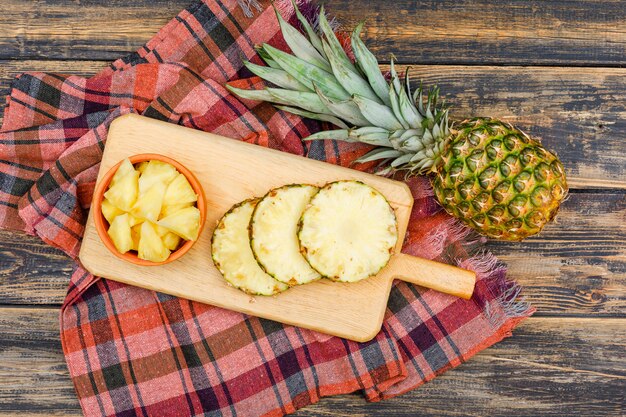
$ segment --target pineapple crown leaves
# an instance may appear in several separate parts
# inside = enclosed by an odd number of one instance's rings
[[[407,70],[402,82],[396,71],[394,57],[391,58],[389,82],[379,68],[377,59],[359,37],[364,24],[360,23],[354,30],[350,40],[355,62],[349,58],[328,21],[323,5],[320,9],[317,32],[300,12],[296,3],[292,0],[298,21],[304,30],[304,34],[287,22],[275,8],[276,14],[283,36],[293,55],[266,44],[256,48],[267,67],[247,62],[243,63],[251,72],[275,86],[257,90],[248,90],[227,86],[231,92],[243,98],[271,102],[280,109],[305,117],[335,124],[339,129],[319,132],[310,136],[304,140],[328,139],[366,143],[377,147],[354,162],[361,163],[377,161],[388,168],[378,172],[382,174],[404,169],[412,173],[427,173],[436,166],[450,131],[447,109],[443,103],[438,103],[440,89],[433,87],[426,93],[421,86],[412,93]]]

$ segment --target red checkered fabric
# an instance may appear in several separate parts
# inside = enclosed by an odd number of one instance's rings
[[[457,264],[476,271],[479,278],[473,299],[466,301],[401,282],[394,283],[382,331],[369,343],[357,343],[118,283],[90,275],[77,263],[61,313],[61,338],[70,373],[85,416],[282,416],[330,395],[361,391],[369,401],[378,401],[411,390],[510,334],[514,326],[533,311],[518,298],[519,288],[505,279],[505,271],[490,254],[480,250],[482,243],[440,209],[425,178],[408,180],[416,201],[403,252]],[[261,82],[243,69],[241,60],[250,59],[260,63],[253,47],[263,41],[286,49],[273,12],[266,2],[253,18],[246,17],[235,0],[199,0],[181,12],[142,48],[91,78],[55,74],[25,73],[15,80],[8,100],[0,140],[0,227],[34,234],[76,259],[110,121],[129,111],[344,166],[368,150],[365,146],[327,141],[303,142],[302,138],[323,128],[316,122],[278,111],[268,104],[242,101],[227,93],[223,83],[254,85]],[[277,2],[285,16],[294,18],[290,1]],[[310,15],[314,6],[303,0],[303,10]]]

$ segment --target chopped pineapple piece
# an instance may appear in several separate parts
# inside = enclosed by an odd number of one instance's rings
[[[197,196],[184,174],[179,174],[168,186],[163,199],[163,205],[167,206],[172,205],[179,204],[192,203],[197,201]]]
[[[129,213],[129,223],[132,228],[146,220],[139,217],[137,217]]]
[[[135,165],[135,169],[142,174],[145,170],[149,162],[150,161],[145,161]]]
[[[171,232],[169,232],[164,235],[161,238],[165,246],[169,249],[173,251],[177,249],[182,239],[177,235]]]
[[[156,223],[153,223],[153,225],[159,237],[162,237],[169,233],[171,233],[170,230]]]
[[[139,193],[142,194],[149,190],[154,185],[157,183],[162,183],[167,186],[175,179],[179,172],[170,164],[156,160],[150,160],[139,179]]]
[[[181,210],[185,208],[192,207],[194,203],[182,203],[184,204],[163,205],[161,209],[161,212],[159,218],[160,219],[164,218]]]
[[[118,208],[126,212],[130,211],[132,207],[137,199],[138,191],[138,183],[139,173],[133,169],[124,175],[116,179],[115,184],[111,185],[108,190],[104,193],[104,197],[112,204]],[[119,172],[119,169],[114,177],[115,178]]]
[[[122,161],[122,162],[111,180],[109,187],[113,186],[116,183],[122,178],[136,170],[134,168],[134,167],[128,158],[127,158]]]
[[[132,248],[131,249],[135,251],[138,251],[140,237],[141,235],[140,228],[141,230],[141,222],[140,224],[136,224],[136,225],[131,227]]]
[[[311,267],[300,252],[300,246],[297,235],[297,229],[300,218],[305,208],[319,189],[311,185],[289,185],[272,190],[258,203],[250,223],[251,231],[250,236],[251,246],[256,259],[264,270],[279,281],[292,285],[304,284],[320,278],[320,274]]]
[[[161,210],[163,198],[167,187],[163,182],[156,182],[145,192],[140,194],[136,202],[131,211],[131,214],[137,217],[155,222],[157,221]]]
[[[262,270],[253,255],[249,241],[248,225],[255,206],[258,200],[248,200],[235,206],[228,211],[220,221],[214,232],[212,240],[212,255],[214,264],[222,274],[227,282],[237,288],[249,294],[272,295],[286,290],[288,286],[273,278]]]
[[[112,204],[108,199],[104,198],[101,204],[101,209],[102,213],[109,224],[111,224],[114,218],[125,213],[123,211]]]
[[[377,190],[358,181],[339,181],[325,186],[314,196],[302,216],[299,236],[302,252],[310,265],[325,277],[344,282],[355,282],[375,275],[388,263],[398,238],[396,217],[393,209],[382,195]]]
[[[158,221],[158,225],[166,228],[186,240],[196,240],[199,234],[200,222],[200,211],[195,207],[187,207],[176,212]]]
[[[153,224],[154,228],[166,247],[171,250],[177,249],[181,241],[181,237],[177,235],[170,231],[166,228],[157,224]]]
[[[132,249],[133,245],[131,234],[131,229],[129,222],[128,214],[123,214],[114,218],[107,232],[113,243],[118,251],[123,254]]]
[[[168,258],[171,252],[164,244],[160,237],[158,235],[152,223],[147,221],[141,224],[140,235],[138,246],[138,257],[141,259],[156,262],[163,262]]]

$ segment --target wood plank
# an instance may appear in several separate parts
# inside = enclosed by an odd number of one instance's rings
[[[53,248],[38,238],[15,232],[0,230],[0,304],[15,304],[19,305],[30,304],[42,305],[49,304],[59,305],[63,302],[70,279],[73,264],[72,260],[59,250]]]
[[[573,193],[564,204],[554,224],[550,224],[538,235],[521,242],[489,241],[488,246],[509,268],[509,277],[522,285],[527,298],[538,310],[538,315],[565,315],[626,317],[626,193],[611,193],[589,194]]]
[[[368,404],[358,395],[348,395],[323,399],[320,403],[301,410],[296,416],[414,416],[419,409],[419,416],[473,416],[477,415],[530,417],[549,416],[621,416],[624,409],[624,382],[626,378],[626,367],[623,360],[626,338],[626,319],[550,318],[531,318],[519,327],[512,337],[486,350],[458,368],[452,370],[417,390],[394,399],[375,404]],[[58,338],[58,311],[50,309],[6,308],[0,310],[0,416],[81,415],[64,362]]]
[[[370,19],[364,33],[368,44],[382,58],[394,53],[401,61],[440,64],[469,64],[614,65],[623,65],[626,48],[626,9],[619,0],[576,1],[572,0],[534,0],[525,2],[482,0],[434,0],[382,2],[375,0],[362,0],[357,4],[350,0],[328,0],[328,8],[349,30],[361,20]],[[4,0],[0,24],[0,59],[34,58],[39,59],[101,59],[112,60],[139,47],[188,4],[191,0],[144,0],[131,3],[121,0],[111,0],[106,2],[81,2],[80,8],[71,0],[31,1],[26,11],[22,0]]]
[[[391,2],[372,0],[361,0],[357,7],[352,0],[333,0],[328,2],[328,9],[348,28],[352,28],[363,19],[369,19],[364,32],[366,42],[380,58],[394,53],[402,63],[446,64],[559,65],[623,65],[625,61],[626,43],[626,27],[622,24],[626,19],[626,9],[620,0],[577,1],[573,0],[532,0],[520,2],[513,0],[496,1],[492,0],[398,0]]]
[[[525,288],[524,295],[537,307],[539,315],[573,315],[626,317],[626,199],[624,193],[574,193],[564,205],[557,219],[557,224],[550,225],[540,236],[529,239],[522,243],[489,242],[488,246],[509,268],[509,277],[517,281]],[[70,260],[35,238],[0,230],[0,253],[6,261],[0,263],[0,304],[61,304],[64,298],[72,264]]]
[[[623,151],[623,133],[626,128],[626,69],[596,68],[545,68],[513,67],[413,66],[410,73],[415,86],[422,80],[426,85],[439,84],[448,103],[454,106],[450,113],[456,121],[468,116],[491,115],[513,123],[532,134],[542,138],[547,147],[556,150],[562,159],[572,188],[597,188],[606,187],[626,189],[626,155]],[[8,94],[10,81],[22,71],[59,71],[85,75],[93,74],[105,66],[106,62],[94,61],[0,61],[0,96]]]

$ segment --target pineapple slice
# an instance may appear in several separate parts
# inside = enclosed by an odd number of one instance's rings
[[[163,204],[159,218],[160,219],[161,219],[177,212],[185,208],[191,207],[195,204],[191,203],[185,203],[181,204],[175,204],[169,205]]]
[[[314,197],[302,216],[299,237],[302,252],[310,265],[322,275],[331,279],[343,282],[355,282],[377,274],[389,261],[398,237],[396,216],[392,208],[383,196],[376,189],[357,181],[339,181],[325,185]]]
[[[170,164],[156,160],[151,160],[145,167],[139,179],[139,193],[142,194],[146,192],[154,185],[161,182],[167,186],[175,179],[179,172]]]
[[[200,225],[200,211],[195,207],[187,207],[159,220],[157,224],[176,234],[186,240],[196,240],[198,236]]]
[[[153,224],[148,221],[141,223],[139,242],[138,243],[138,258],[154,262],[163,262],[168,258],[171,252],[164,244],[157,232]]]
[[[108,189],[104,194],[105,199],[121,210],[126,212],[130,211],[132,207],[137,199],[138,191],[138,185],[139,173],[133,169],[118,177],[120,170],[118,169]],[[121,169],[125,166],[124,162],[120,168]]]
[[[109,224],[109,225],[113,222],[114,218],[124,213],[124,212],[112,204],[108,199],[104,198],[101,204],[101,209],[102,213]]]
[[[300,217],[313,196],[320,190],[316,187],[311,185],[288,185],[270,191],[257,205],[250,223],[251,228],[250,239],[253,252],[257,261],[265,271],[279,281],[292,285],[304,284],[321,278],[320,274],[309,265],[300,252],[300,247],[297,235],[297,228]]]
[[[247,200],[231,208],[220,221],[212,236],[212,256],[214,264],[222,274],[227,282],[237,288],[249,294],[264,295],[272,295],[286,290],[288,286],[273,278],[262,270],[253,255],[250,245],[248,227],[252,214],[258,200]]]
[[[129,222],[129,215],[125,213],[114,218],[107,232],[112,241],[119,253],[123,254],[129,251],[133,248],[133,242],[131,234],[131,228]]]
[[[144,193],[140,194],[131,212],[132,215],[137,217],[155,222],[157,221],[161,211],[163,199],[167,186],[162,182],[156,182]]]
[[[196,202],[198,198],[186,177],[182,174],[179,174],[168,186],[163,199],[163,205],[167,206],[179,204],[192,203]]]

